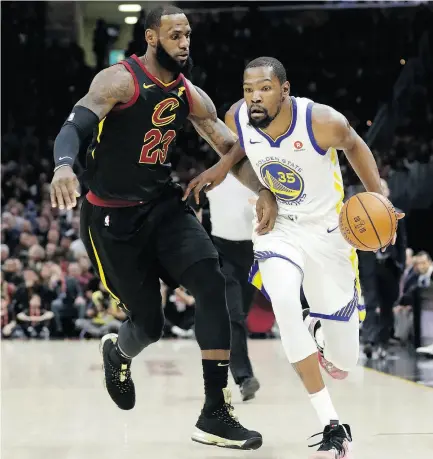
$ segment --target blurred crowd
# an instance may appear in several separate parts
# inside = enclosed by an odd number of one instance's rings
[[[2,38],[8,45],[3,57],[8,59],[8,69],[3,78],[1,186],[1,256],[2,278],[1,325],[2,337],[60,337],[69,336],[96,337],[109,330],[117,330],[125,316],[111,299],[93,271],[79,236],[79,209],[64,211],[50,208],[49,185],[52,175],[52,147],[56,135],[74,103],[84,95],[96,70],[86,64],[83,51],[76,43],[51,41],[46,35],[44,2],[7,2],[2,8]],[[381,104],[389,100],[392,88],[406,60],[416,53],[418,43],[431,18],[431,9],[423,7],[385,10],[375,9],[324,11],[263,12],[252,6],[247,13],[191,13],[189,18],[193,28],[192,55],[195,64],[191,79],[212,97],[221,117],[230,105],[241,98],[241,81],[244,64],[260,55],[273,55],[285,64],[293,93],[332,105],[344,113],[361,135],[366,133]],[[396,132],[393,143],[384,151],[374,150],[383,177],[389,177],[393,172],[409,170],[413,162],[423,164],[432,163],[433,92],[431,82],[419,88],[416,98]],[[216,161],[216,153],[187,125],[179,137],[173,156],[174,180],[183,184]],[[396,304],[395,317],[408,316],[427,290],[432,291],[430,255],[420,253],[415,258],[409,257],[403,276],[401,300]],[[194,299],[183,290],[170,291],[162,284],[161,290],[167,318],[166,334],[170,336],[193,337]],[[126,54],[142,54],[145,50],[143,12],[135,27]],[[346,185],[356,184],[356,178],[342,156],[342,167]],[[107,61],[108,46],[94,46],[98,66]],[[83,170],[85,149],[79,155],[78,174]],[[98,44],[104,34],[99,22],[97,32]]]

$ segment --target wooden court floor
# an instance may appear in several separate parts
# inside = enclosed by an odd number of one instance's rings
[[[264,438],[263,448],[253,452],[243,452],[203,446],[192,442],[190,436],[202,405],[202,386],[200,353],[194,341],[177,341],[163,340],[145,351],[134,361],[132,369],[137,391],[137,405],[131,412],[122,412],[112,403],[104,389],[97,341],[23,342],[25,341],[1,342],[1,459],[223,459],[246,457],[258,459],[308,459],[307,437],[321,430],[298,378],[287,362],[278,340],[250,340],[250,350],[256,374],[262,385],[256,399],[243,404],[236,386],[230,381],[234,396],[234,405],[242,423],[261,432]],[[433,389],[358,366],[345,382],[326,379],[342,421],[351,424],[354,437],[355,459],[404,459],[433,458]]]

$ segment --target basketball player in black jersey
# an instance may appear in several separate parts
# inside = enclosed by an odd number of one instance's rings
[[[255,449],[261,446],[263,437],[257,432],[245,429],[234,416],[227,384],[230,348],[230,324],[225,298],[225,285],[218,261],[218,255],[207,234],[183,199],[181,189],[171,182],[170,152],[179,128],[189,119],[202,137],[208,141],[223,158],[229,152],[243,158],[244,153],[228,128],[217,118],[214,104],[202,90],[192,85],[180,72],[189,66],[190,27],[187,18],[179,8],[168,6],[155,9],[148,13],[145,36],[148,46],[146,54],[141,57],[134,56],[99,73],[94,79],[87,94],[77,103],[57,136],[54,148],[55,170],[51,190],[52,205],[61,209],[75,207],[78,181],[72,169],[82,141],[94,130],[94,140],[88,151],[86,177],[89,192],[83,202],[81,213],[81,236],[94,266],[107,290],[127,312],[128,318],[117,335],[111,334],[104,337],[101,343],[107,391],[120,409],[132,409],[135,404],[135,390],[130,371],[132,359],[150,344],[160,340],[164,321],[161,305],[160,278],[173,287],[182,284],[193,294],[196,300],[196,336],[201,349],[205,388],[205,402],[192,439],[203,443],[241,449]],[[276,204],[272,194],[261,186],[249,162],[243,159],[232,172],[239,180],[258,194],[258,212],[262,217],[257,232],[264,233],[272,229],[276,216]]]

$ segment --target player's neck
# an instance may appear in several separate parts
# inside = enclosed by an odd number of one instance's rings
[[[267,128],[262,130],[269,136],[274,139],[274,140],[283,135],[289,130],[292,124],[293,120],[293,112],[292,101],[290,97],[287,97],[283,103],[280,112]]]
[[[173,73],[163,68],[158,62],[155,56],[148,52],[139,58],[144,65],[151,74],[160,81],[166,84],[170,83],[176,79]]]

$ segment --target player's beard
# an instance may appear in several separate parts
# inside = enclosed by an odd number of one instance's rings
[[[257,128],[263,129],[268,127],[271,123],[278,115],[280,113],[281,107],[281,103],[278,107],[277,111],[274,116],[271,116],[266,108],[262,108],[263,111],[265,116],[261,119],[255,119],[251,117],[251,106],[248,110],[248,113],[249,123],[252,127]]]
[[[173,73],[175,78],[182,72],[188,79],[190,76],[193,65],[191,57],[190,57],[183,63],[181,63],[170,56],[164,48],[159,40],[158,40],[156,48],[156,58],[159,64],[162,67],[168,71]]]

